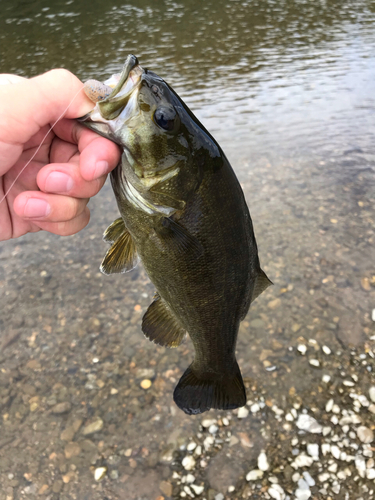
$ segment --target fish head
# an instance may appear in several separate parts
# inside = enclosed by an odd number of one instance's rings
[[[189,141],[189,133],[185,122],[190,120],[180,99],[164,80],[154,73],[139,66],[136,56],[128,56],[122,73],[114,76],[103,85],[115,86],[111,93],[105,98],[98,101],[94,109],[79,120],[89,128],[119,144],[123,149],[129,163],[137,177],[141,179],[152,179],[176,168],[181,169],[191,158],[192,147]]]

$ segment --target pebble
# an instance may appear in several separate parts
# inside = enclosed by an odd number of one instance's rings
[[[173,492],[173,488],[172,484],[166,481],[162,481],[159,485],[159,488],[162,493],[168,497],[172,496]]]
[[[214,419],[206,419],[202,420],[201,424],[203,428],[208,428],[212,425],[218,424],[216,423],[218,422]]]
[[[276,500],[284,500],[286,496],[284,490],[278,484],[274,484],[273,486],[269,488],[268,493],[271,497],[272,498]]]
[[[216,499],[214,500],[224,500],[224,495],[222,493],[218,493],[214,498]]]
[[[307,454],[301,453],[300,456],[299,454],[291,465],[297,468],[308,467],[310,467],[311,466],[313,462],[313,458],[306,455]]]
[[[263,478],[264,473],[262,470],[256,469],[251,471],[246,475],[246,480],[249,481],[255,481]]]
[[[322,350],[326,355],[330,355],[332,352],[330,348],[328,346],[324,345],[323,347],[322,345]]]
[[[312,366],[316,367],[320,367],[320,363],[319,360],[315,359],[309,359],[309,364]]]
[[[149,389],[151,387],[152,383],[150,379],[143,379],[140,384],[141,388],[145,390]]]
[[[182,466],[183,466],[185,470],[192,470],[195,466],[196,462],[194,458],[192,456],[188,455],[187,457],[186,455],[182,461]]]
[[[253,403],[255,404],[251,405],[250,410],[253,413],[258,413],[256,412],[260,411],[260,407],[258,403]]]
[[[372,402],[375,403],[375,386],[371,386],[373,387],[370,387],[369,392],[369,396]],[[374,310],[375,312],[375,309]]]
[[[96,432],[100,431],[103,427],[104,424],[102,419],[99,418],[93,422],[85,426],[82,431],[83,435],[87,436],[88,435],[94,434]]]
[[[219,429],[217,425],[213,424],[209,427],[208,432],[211,434],[216,434]]]
[[[307,349],[306,345],[302,344],[299,344],[297,347],[298,352],[302,355],[305,355],[307,351]]]
[[[197,446],[197,444],[193,441],[191,441],[187,446],[187,450],[189,451],[193,451]]]
[[[371,318],[372,316],[372,321],[374,321],[375,323],[375,309],[373,309],[372,312]]]
[[[81,448],[78,443],[72,442],[66,445],[64,449],[65,456],[68,460],[73,457],[78,456],[81,452]]]
[[[267,471],[269,467],[269,465],[267,457],[264,451],[263,451],[259,454],[257,462],[258,464],[258,468],[262,471]]]
[[[237,416],[240,419],[242,419],[247,417],[249,413],[249,411],[246,407],[242,407],[240,408],[239,408]]]
[[[327,403],[325,409],[328,414],[329,411],[330,413],[332,409],[334,404],[334,400],[332,399],[330,399]]]
[[[303,476],[306,482],[310,487],[315,486],[315,481],[309,473],[310,472],[304,471],[303,474]]]
[[[311,433],[315,433],[319,434],[322,433],[322,427],[314,418],[309,415],[305,414],[300,414],[296,423],[297,427],[301,430],[303,430]]]
[[[319,460],[319,445],[317,444],[308,444],[307,447],[307,451],[309,455],[315,459]]]
[[[196,495],[200,495],[204,490],[204,486],[201,486],[192,484],[191,487],[192,488]]]
[[[371,443],[374,439],[374,434],[372,430],[364,426],[360,426],[357,430],[357,435],[361,442],[366,444]]]
[[[99,467],[97,468],[96,468],[94,473],[94,477],[96,481],[101,481],[99,480],[103,479],[106,474],[107,470],[107,467]]]
[[[69,412],[71,409],[71,403],[69,402],[63,402],[55,405],[51,410],[52,413],[55,414],[61,414]]]
[[[323,374],[322,381],[327,384],[330,382],[331,378],[329,375],[325,374],[324,376]]]

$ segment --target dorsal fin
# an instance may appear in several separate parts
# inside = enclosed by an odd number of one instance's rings
[[[269,280],[269,279],[262,269],[259,269],[259,272],[256,278],[252,295],[251,302],[252,302],[264,291],[271,285],[273,284],[271,280]]]
[[[142,331],[147,338],[158,345],[169,347],[176,347],[181,344],[186,332],[181,326],[171,310],[167,306],[158,293],[156,293],[154,300],[146,311],[142,321]]]
[[[116,273],[124,273],[130,271],[135,268],[139,261],[139,259],[134,242],[122,219],[122,218],[117,219],[108,227],[103,236],[104,241],[113,241],[113,244],[107,252],[100,266],[100,271],[104,274],[108,275]]]

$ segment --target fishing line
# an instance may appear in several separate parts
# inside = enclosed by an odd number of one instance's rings
[[[5,199],[9,193],[20,176],[35,157],[39,151],[48,135],[53,129],[56,124],[60,121],[67,111],[80,92],[84,89],[84,85],[75,95],[70,102],[63,112],[57,119],[50,128],[42,140],[36,151],[18,174],[2,198],[1,197],[0,204],[5,200]]]

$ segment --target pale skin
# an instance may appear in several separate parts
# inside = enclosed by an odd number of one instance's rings
[[[64,118],[57,123],[49,134],[35,157],[19,177],[4,200],[0,204],[0,241],[16,238],[28,233],[43,230],[62,236],[76,234],[88,224],[90,215],[87,205],[89,198],[97,194],[105,182],[106,176],[119,162],[120,152],[116,145],[80,125],[75,119],[88,113],[94,106],[82,90],[83,83],[67,70],[57,69],[31,79],[27,79],[14,75],[0,75],[0,201],[19,173],[32,156],[53,123],[64,113]],[[66,109],[78,91],[78,94],[67,110]]]

